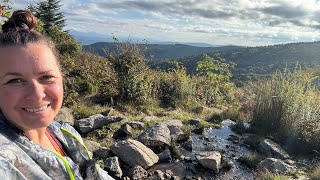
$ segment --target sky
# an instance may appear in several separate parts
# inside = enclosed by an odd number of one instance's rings
[[[205,43],[216,45],[228,45],[257,46],[297,42],[311,42],[320,40],[320,0],[61,0],[62,5],[61,10],[65,15],[67,24],[66,29],[68,30],[90,34],[99,34],[109,37],[128,37],[128,39],[144,39],[148,42],[182,42]],[[39,1],[25,0],[12,0],[14,9],[19,9],[24,8],[29,4]]]

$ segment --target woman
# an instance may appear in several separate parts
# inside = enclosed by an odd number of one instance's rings
[[[55,48],[53,43],[43,36],[35,31],[36,19],[29,11],[19,10],[13,13],[11,18],[2,26],[2,33],[0,33],[0,178],[9,179],[112,179],[107,173],[97,166],[91,158],[80,136],[72,127],[67,124],[61,124],[53,120],[58,113],[61,107],[63,99],[63,90],[62,75]]]

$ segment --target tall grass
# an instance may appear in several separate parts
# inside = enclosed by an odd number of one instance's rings
[[[285,71],[274,73],[271,79],[258,82],[252,87],[255,94],[255,102],[252,113],[252,127],[262,133],[272,135],[279,139],[280,141],[288,143],[288,145],[300,145],[297,147],[303,147],[312,150],[319,150],[320,146],[320,120],[319,91],[317,91],[313,82],[317,77],[310,73],[299,70],[292,71]]]

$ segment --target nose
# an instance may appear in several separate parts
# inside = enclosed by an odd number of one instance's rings
[[[45,89],[43,85],[36,81],[33,81],[28,84],[27,95],[26,99],[31,100],[37,101],[41,100],[46,96]]]

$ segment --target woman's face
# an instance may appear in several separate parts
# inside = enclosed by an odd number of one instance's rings
[[[63,98],[63,89],[62,76],[56,59],[51,49],[45,45],[39,44],[30,44],[25,47],[16,46],[4,48],[0,48],[0,109],[7,119],[9,121],[20,129],[24,131],[46,127],[51,124],[61,107]]]

